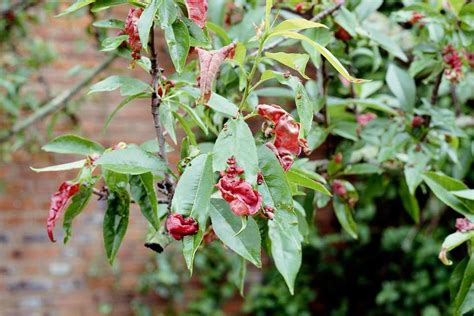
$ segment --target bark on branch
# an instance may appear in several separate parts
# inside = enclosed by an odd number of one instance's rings
[[[168,165],[168,161],[166,151],[166,144],[164,134],[161,125],[159,115],[159,109],[161,102],[161,98],[157,91],[160,84],[161,74],[161,69],[159,66],[155,44],[154,31],[154,25],[151,26],[150,33],[148,47],[149,45],[151,66],[150,71],[152,88],[151,109],[152,116],[153,116],[155,132],[159,147],[158,155],[162,158],[167,167]],[[158,190],[166,195],[168,203],[168,212],[171,212],[171,203],[174,193],[174,185],[169,172],[164,172],[165,177],[163,183],[158,183]]]

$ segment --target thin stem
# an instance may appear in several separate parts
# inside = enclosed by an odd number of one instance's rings
[[[439,88],[442,81],[443,72],[442,70],[436,78],[433,88],[431,100],[431,103],[433,106],[436,105],[438,98]]]
[[[168,167],[168,161],[166,151],[166,144],[159,117],[159,109],[161,102],[161,97],[158,93],[158,85],[160,84],[161,76],[161,70],[158,64],[157,52],[155,46],[154,29],[154,25],[151,26],[150,33],[148,47],[149,45],[151,66],[150,71],[152,88],[151,105],[151,111],[153,118],[155,131],[159,147],[159,151],[158,154]],[[164,172],[164,182],[158,184],[158,189],[166,195],[168,207],[168,213],[171,213],[171,203],[174,193],[174,186],[172,181],[170,172]]]
[[[239,111],[241,111],[242,110],[249,95],[251,89],[252,89],[251,85],[252,83],[261,58],[261,55],[263,51],[263,47],[266,39],[266,35],[264,35],[264,36],[260,42],[259,45],[258,49],[256,54],[254,63],[248,77],[247,76],[246,85],[243,96],[239,107]]]
[[[451,84],[450,89],[451,98],[454,105],[455,111],[455,116],[458,117],[460,116],[461,112],[461,106],[457,96],[456,90],[456,86],[455,84]]]

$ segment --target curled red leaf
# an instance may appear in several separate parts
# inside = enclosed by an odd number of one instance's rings
[[[223,47],[218,50],[214,51],[207,51],[200,48],[196,48],[199,57],[200,67],[200,73],[199,84],[202,96],[203,96],[205,101],[209,100],[211,94],[212,86],[213,81],[217,75],[218,72],[221,65],[227,57],[232,57],[234,53],[236,44],[232,43],[228,45]]]
[[[300,124],[287,112],[278,105],[273,105],[261,104],[257,106],[258,114],[273,122],[274,126],[272,132],[275,136],[273,141],[266,144],[275,154],[279,160],[284,170],[286,171],[290,169],[294,161],[294,156],[300,155],[302,148],[307,155],[309,151],[306,140],[299,138]]]
[[[223,197],[230,205],[231,210],[238,216],[247,216],[256,214],[262,206],[262,198],[258,191],[253,189],[253,186],[240,177],[245,171],[241,168],[236,166],[236,162],[234,157],[230,157],[227,162],[229,166],[225,171],[221,172],[221,178],[216,186],[220,191]]]
[[[357,118],[357,123],[362,126],[366,126],[368,123],[378,117],[376,116],[378,115],[368,112],[370,113],[368,113],[357,115],[356,120]]]
[[[188,11],[188,15],[190,19],[194,21],[199,27],[204,28],[205,26],[208,7],[208,1],[206,0],[186,0],[186,6]]]
[[[460,56],[457,50],[449,43],[443,50],[443,60],[447,67],[445,68],[444,73],[447,79],[448,79],[453,83],[457,83],[461,80],[463,76],[462,69],[462,61]]]
[[[181,240],[183,237],[196,234],[199,230],[199,226],[197,222],[192,217],[184,218],[181,214],[175,213],[168,216],[166,220],[166,228],[170,235],[176,240]]]
[[[335,180],[332,184],[332,189],[334,193],[335,194],[340,197],[345,198],[347,195],[347,190],[343,182],[338,180]]]
[[[131,8],[129,12],[125,22],[125,26],[123,32],[125,34],[129,36],[128,43],[132,51],[132,58],[136,60],[140,59],[140,52],[142,48],[142,44],[140,40],[137,24],[142,13],[144,9],[138,8]]]
[[[416,128],[422,126],[425,122],[424,118],[421,116],[417,116],[417,115],[413,117],[412,122],[412,128]]]
[[[53,231],[57,220],[62,212],[65,208],[68,202],[73,195],[78,192],[80,185],[79,183],[73,184],[70,182],[63,182],[60,186],[57,192],[54,193],[51,198],[51,204],[49,213],[47,221],[47,228],[49,239],[53,242],[55,242]]]
[[[466,232],[474,230],[474,225],[469,219],[465,218],[457,218],[456,221],[455,226],[458,232]]]

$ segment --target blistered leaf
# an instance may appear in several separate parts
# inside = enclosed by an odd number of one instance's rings
[[[227,57],[232,56],[236,45],[234,42],[215,51],[209,51],[199,48],[197,50],[199,56],[200,68],[200,74],[199,83],[202,95],[206,101],[210,98],[212,89],[212,85],[213,81],[216,77],[218,72],[221,65]]]
[[[185,2],[188,10],[188,14],[189,18],[195,22],[199,27],[203,28],[205,27],[208,7],[208,1],[206,0],[186,0]]]
[[[63,182],[60,186],[57,192],[54,193],[51,198],[51,204],[48,216],[47,224],[47,228],[49,239],[53,242],[55,242],[53,232],[56,222],[68,203],[72,196],[78,192],[80,187],[80,183]]]

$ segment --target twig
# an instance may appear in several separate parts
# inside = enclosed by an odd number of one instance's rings
[[[454,104],[455,112],[455,116],[458,117],[460,116],[461,112],[461,106],[458,99],[456,91],[456,86],[453,84],[451,84],[450,88],[450,92],[453,104]]]
[[[443,71],[441,71],[439,75],[436,78],[433,88],[431,100],[431,104],[434,106],[437,102],[439,93],[439,88],[442,81]]]
[[[109,66],[118,55],[111,55],[93,70],[90,74],[85,77],[70,89],[63,92],[51,100],[37,111],[22,121],[17,123],[8,131],[4,135],[0,136],[0,143],[7,141],[9,139],[16,134],[21,132],[50,114],[67,106],[68,101],[78,93],[82,88],[90,83],[95,77]]]
[[[340,8],[343,4],[342,2],[340,3],[335,5],[327,9],[322,11],[318,14],[311,18],[310,21],[315,22],[317,22],[332,14]],[[263,48],[262,53],[268,50],[270,50],[276,47],[287,40],[286,38],[280,38],[269,45]],[[249,55],[251,56],[255,56],[257,55],[257,51],[256,51]],[[295,33],[299,33],[298,31]]]
[[[151,26],[149,40],[148,47],[149,45],[151,66],[150,71],[152,82],[151,112],[153,117],[156,136],[159,146],[159,155],[168,167],[168,162],[165,145],[165,138],[161,126],[159,116],[159,107],[161,103],[161,98],[158,93],[158,85],[160,84],[161,74],[161,70],[158,64],[157,58],[157,54],[155,46],[154,31],[154,25]],[[168,206],[168,212],[171,212],[171,203],[174,193],[174,186],[169,172],[165,172],[165,177],[164,182],[158,184],[158,189],[167,196]]]

